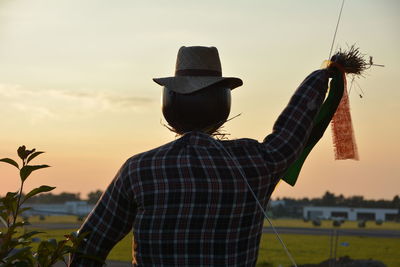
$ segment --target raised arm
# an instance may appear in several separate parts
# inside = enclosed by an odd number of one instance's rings
[[[336,111],[343,95],[344,89],[344,85],[343,74],[336,68],[331,68],[331,74],[332,80],[331,80],[329,93],[314,120],[314,124],[307,142],[301,154],[294,163],[292,163],[282,176],[282,179],[292,186],[294,186],[300,173],[302,167],[308,155],[316,144],[322,137],[324,133]]]
[[[264,150],[266,161],[270,168],[272,175],[279,176],[287,169],[289,165],[295,161],[302,151],[309,137],[313,125],[313,121],[320,108],[325,96],[327,90],[329,75],[326,69],[315,71],[308,76],[301,84],[291,98],[287,106],[280,115],[274,125],[273,132],[264,139],[262,146]]]
[[[128,166],[126,163],[119,171],[102,196],[78,232],[81,233],[90,232],[79,247],[79,253],[72,255],[71,259],[70,266],[75,267],[80,266],[84,267],[103,266],[102,262],[92,259],[95,257],[104,261],[110,251],[114,246],[118,242],[131,230],[137,209],[136,204],[126,191],[129,187],[128,170]],[[90,257],[82,256],[86,255]]]

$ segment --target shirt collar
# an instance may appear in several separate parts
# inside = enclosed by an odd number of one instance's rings
[[[219,142],[217,140],[208,134],[198,131],[193,131],[185,133],[181,138],[179,138],[176,142],[176,144],[189,145],[193,146],[210,147],[215,147],[219,145],[215,142]]]

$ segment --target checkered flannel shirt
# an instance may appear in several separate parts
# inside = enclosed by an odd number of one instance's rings
[[[241,139],[226,141],[217,140],[202,132],[189,132],[178,139],[155,149],[130,157],[122,167],[82,226],[80,232],[91,232],[79,248],[84,253],[105,259],[113,246],[125,236],[129,231],[133,231],[133,266],[255,266],[257,259],[264,218],[262,213],[246,185],[241,174],[243,172],[261,204],[265,207],[281,175],[302,151],[312,128],[312,122],[322,103],[327,89],[328,75],[326,70],[318,70],[309,75],[299,87],[274,125],[272,133],[261,142],[250,139]],[[81,258],[74,254],[71,266],[101,266],[101,263]]]

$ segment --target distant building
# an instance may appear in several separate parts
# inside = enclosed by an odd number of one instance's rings
[[[336,218],[341,218],[352,221],[365,220],[370,220],[377,221],[375,220],[389,221],[393,221],[399,218],[399,210],[395,209],[368,208],[360,208],[338,207],[322,207],[311,206],[303,208],[303,217],[309,219],[314,219],[319,218],[323,219]]]
[[[84,216],[88,215],[91,210],[92,210],[95,205],[89,204],[85,201],[68,201],[62,204],[24,204],[23,207],[31,207],[31,209],[24,212],[23,214],[24,216],[45,215],[45,216],[52,215],[71,215]]]
[[[270,200],[269,204],[271,208],[272,207],[276,207],[280,205],[283,206],[285,206],[286,202],[285,204],[285,200]]]

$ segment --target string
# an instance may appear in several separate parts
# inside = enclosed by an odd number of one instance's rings
[[[334,35],[331,46],[329,55],[328,60],[330,60],[333,48],[334,43],[335,41],[338,28],[341,17],[342,12],[345,0],[342,0],[342,3],[339,15],[337,22],[336,27],[334,34]]]
[[[281,238],[276,229],[267,215],[267,214],[260,202],[257,196],[252,189],[251,185],[249,184],[243,171],[239,164],[236,160],[225,148],[221,143],[220,145],[221,147],[225,152],[232,160],[238,168],[237,168],[245,183],[252,195],[263,214],[265,219],[267,220],[276,236],[279,241],[284,249],[288,257],[292,263],[294,267],[298,267],[293,257],[289,251],[287,247]]]
[[[288,257],[291,261],[294,267],[297,267],[297,265],[294,259],[289,251],[287,247],[281,238],[276,229],[267,215],[266,211],[264,209],[258,199],[256,195],[252,189],[250,185],[242,172],[241,168],[239,168],[239,171],[249,190],[256,201],[264,216],[266,220],[267,220],[276,236],[279,241],[284,249]]]
[[[272,223],[263,207],[258,199],[257,195],[254,192],[251,186],[248,182],[245,175],[242,170],[236,159],[232,157],[230,153],[226,150],[224,146],[221,144],[221,148],[228,154],[231,159],[235,162],[236,166],[238,166],[238,170],[243,179],[245,183],[263,214],[265,219],[267,220],[276,236],[279,241],[284,249],[288,257],[292,263],[294,267],[298,267],[293,257]],[[337,32],[345,0],[342,0],[342,3],[334,35],[328,59],[328,61],[331,57],[331,55]]]

